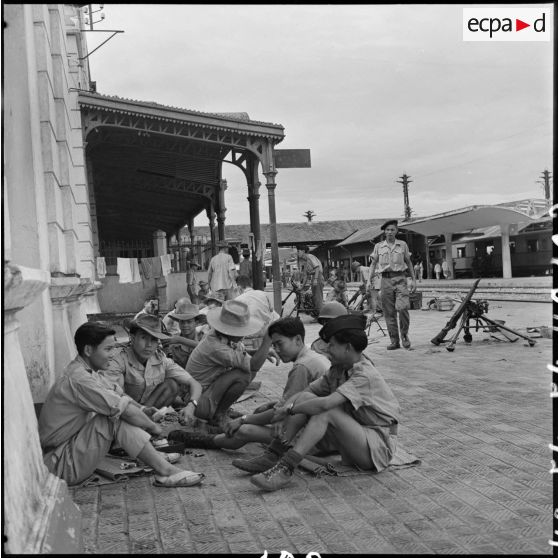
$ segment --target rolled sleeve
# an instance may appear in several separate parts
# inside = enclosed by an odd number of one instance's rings
[[[224,345],[217,345],[215,348],[214,359],[225,368],[238,368],[250,372],[250,366],[251,356],[242,351],[232,349],[231,347]]]
[[[306,366],[300,364],[293,367],[288,376],[284,389],[282,399],[284,401],[288,400],[292,396],[305,390],[311,383],[312,375]]]
[[[318,396],[328,396],[331,392],[329,383],[327,379],[327,376],[323,376],[309,384],[305,391],[309,391],[314,394]]]
[[[118,354],[110,359],[108,369],[100,371],[101,375],[110,382],[119,386],[123,390],[125,385],[126,357],[125,349]]]
[[[354,373],[351,378],[342,384],[336,390],[345,397],[351,404],[355,410],[358,410],[361,406],[370,404],[372,399],[370,395],[372,393],[370,381],[366,376],[362,376]]]
[[[133,400],[132,398],[126,395],[122,395],[120,399],[119,406],[119,413],[113,417],[111,418],[119,418],[128,406]]]
[[[74,394],[77,405],[83,410],[96,413],[113,418],[119,418],[121,414],[130,402],[131,398],[126,395],[119,395],[116,391],[104,386],[99,380],[93,377],[88,377],[78,382],[72,381],[70,386]]]
[[[188,383],[193,377],[182,367],[171,359],[163,356],[163,362],[165,373],[165,379],[174,379],[183,384]]]

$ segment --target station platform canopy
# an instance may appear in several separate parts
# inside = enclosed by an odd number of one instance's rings
[[[425,217],[400,222],[400,227],[428,236],[436,236],[447,233],[460,232],[466,232],[495,225],[513,225],[535,221],[536,217],[513,208],[490,205],[475,205],[467,207],[449,211]]]

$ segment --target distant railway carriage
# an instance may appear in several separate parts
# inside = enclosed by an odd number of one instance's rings
[[[475,230],[460,236],[454,234],[453,239],[452,254],[454,265],[454,278],[477,277],[502,277],[502,250],[500,230],[499,225]],[[552,220],[547,216],[533,223],[518,227],[516,234],[510,234],[510,252],[513,277],[547,275],[552,273],[551,259],[552,255]],[[429,254],[431,262],[445,258],[445,245],[442,238],[430,245]]]

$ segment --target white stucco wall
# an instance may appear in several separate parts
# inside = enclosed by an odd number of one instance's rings
[[[48,389],[65,364],[56,359],[56,355],[72,356],[70,351],[57,352],[57,344],[71,347],[73,330],[65,335],[70,339],[62,339],[56,329],[53,313],[52,297],[61,295],[57,286],[58,278],[94,279],[94,263],[92,233],[84,158],[84,153],[77,87],[88,87],[87,67],[78,58],[86,54],[80,46],[78,7],[61,4],[16,4],[4,6],[4,19],[7,25],[4,31],[4,159],[5,198],[8,206],[6,229],[10,247],[5,253],[5,261],[48,272],[52,275],[51,286],[19,313],[19,336],[34,402],[43,401]],[[87,296],[85,301],[74,297],[64,308],[64,320],[73,325],[87,313],[81,307],[96,308],[98,303]]]

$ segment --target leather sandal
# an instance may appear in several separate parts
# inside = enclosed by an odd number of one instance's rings
[[[204,474],[186,470],[184,470],[172,475],[166,476],[155,475],[153,483],[154,486],[171,488],[178,487],[188,487],[200,484],[205,476]]]

